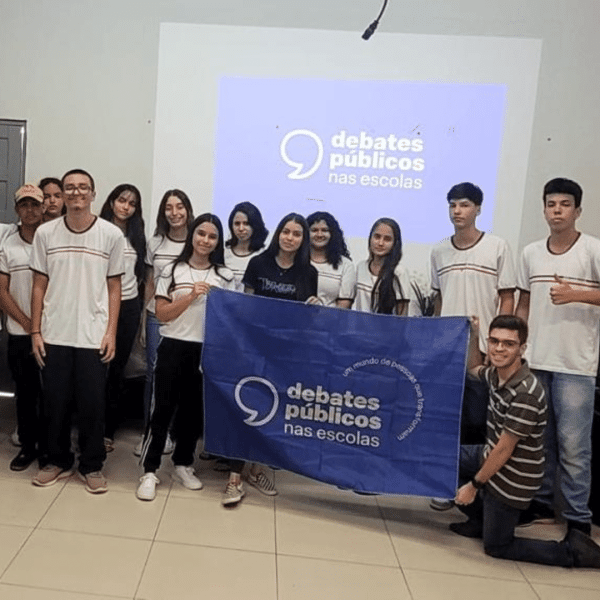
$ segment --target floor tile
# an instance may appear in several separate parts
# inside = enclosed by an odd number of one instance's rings
[[[412,599],[400,568],[330,561],[297,557],[277,556],[279,600],[297,600],[316,599],[339,600],[408,600]]]
[[[0,525],[0,575],[1,575],[29,536],[33,529],[29,527],[25,527],[4,525]]]
[[[83,594],[80,592],[68,592],[60,590],[49,590],[22,586],[12,585],[0,584],[0,599],[3,600],[117,600],[118,597],[112,596]]]
[[[518,581],[525,581],[524,577],[515,562],[495,559],[484,554],[481,540],[468,539],[452,533],[448,528],[448,523],[464,519],[460,514],[438,513],[428,508],[428,501],[408,500],[397,500],[396,507],[384,506],[383,511],[385,520],[402,569],[411,569],[468,575],[475,574],[485,577]]]
[[[150,541],[68,532],[45,530],[37,530],[32,535],[3,576],[2,582],[19,585],[58,590],[119,596],[133,597],[137,585],[150,548]],[[32,581],[32,566],[35,566],[35,581]]]
[[[487,577],[480,577],[443,573],[437,573],[406,569],[404,571],[413,600],[508,600],[539,600],[530,585],[526,582],[522,582],[502,580],[497,580]]]
[[[170,495],[156,538],[161,541],[275,553],[274,513],[273,499],[268,507],[244,501],[233,509],[224,508],[215,498],[199,496],[203,491],[196,492],[197,498],[185,498]]]
[[[588,569],[568,569],[559,567],[539,565],[530,563],[520,563],[520,567],[527,580],[533,584],[546,584],[568,588],[570,587],[583,589],[594,590],[598,598],[600,598],[600,571]]]
[[[120,492],[112,490],[104,494],[93,495],[85,491],[83,486],[69,485],[63,491],[51,507],[40,523],[40,528],[147,539],[152,540],[156,532],[166,499],[166,494],[160,495],[152,502],[139,501],[132,492]]]
[[[276,499],[276,522],[277,552],[286,555],[302,556],[388,566],[398,566],[392,545],[386,530],[378,507],[374,504],[365,504],[361,499],[335,500],[315,498],[306,502],[300,502],[296,497],[292,498],[283,496]]]
[[[540,600],[564,600],[568,598],[574,600],[598,600],[599,596],[598,591],[594,589],[569,588],[537,583],[531,585],[538,595]]]
[[[146,600],[195,600],[202,598],[213,600],[230,600],[234,598],[242,598],[246,600],[276,600],[275,563],[275,555],[269,554],[196,546],[188,546],[156,542],[153,547],[136,597]]]
[[[0,523],[12,525],[35,526],[52,504],[65,485],[64,482],[58,482],[52,486],[45,488],[33,486],[30,479],[6,479],[1,481],[0,506]]]

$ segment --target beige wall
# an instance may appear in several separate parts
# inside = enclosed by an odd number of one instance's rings
[[[28,120],[27,179],[32,181],[77,165],[90,170],[97,179],[99,203],[115,184],[128,180],[138,184],[149,207],[153,145],[153,131],[159,22],[178,22],[355,30],[359,36],[380,10],[380,1],[349,2],[345,0],[223,0],[219,2],[189,0],[0,0],[0,117]],[[600,186],[597,163],[600,152],[600,38],[597,34],[600,6],[597,0],[427,0],[417,3],[391,2],[379,30],[388,32],[459,35],[484,35],[539,38],[544,41],[527,181],[523,223],[514,223],[521,228],[521,246],[547,233],[541,214],[541,188],[546,180],[559,174],[579,180],[584,189],[584,210],[580,229],[595,235],[600,235]],[[400,64],[411,57],[397,57]]]

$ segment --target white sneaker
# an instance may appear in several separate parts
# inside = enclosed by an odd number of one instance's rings
[[[172,477],[186,488],[192,490],[200,490],[203,486],[202,482],[195,476],[194,470],[192,466],[185,466],[179,465],[175,467],[175,471]]]
[[[160,482],[153,472],[149,472],[140,477],[140,483],[137,489],[136,494],[137,498],[141,500],[147,501],[151,501],[155,499],[156,495],[156,487]]]
[[[241,482],[238,484],[229,481],[227,485],[226,489],[222,497],[222,506],[229,506],[234,505],[240,502],[245,495],[245,491]]]
[[[165,445],[163,450],[163,454],[171,454],[174,450],[174,443],[172,439],[170,434],[167,434],[167,439],[166,437]]]
[[[15,446],[20,448],[21,444],[18,434],[18,428],[15,428],[14,432],[10,435],[11,443]]]
[[[141,457],[143,448],[144,439],[144,435],[142,434],[138,443],[135,447],[132,453],[136,456]]]

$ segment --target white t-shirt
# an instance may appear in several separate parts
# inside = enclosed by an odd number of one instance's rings
[[[82,232],[74,232],[68,228],[65,217],[61,217],[41,225],[34,234],[31,269],[48,276],[48,283],[43,305],[41,332],[45,343],[82,348],[99,348],[108,324],[108,295],[107,278],[123,275],[124,236],[120,229],[104,219],[97,218],[89,228]]]
[[[9,224],[0,223],[0,248],[1,248],[4,240],[8,235],[17,230],[17,225],[13,223]],[[2,326],[0,321],[0,331],[2,330]],[[1,315],[1,310],[0,313]]]
[[[248,264],[251,258],[262,252],[262,249],[247,255],[248,256],[237,256],[230,246],[226,246],[224,252],[224,260],[225,264],[233,273],[235,285],[235,290],[242,292],[244,291],[244,285],[242,281],[244,275]]]
[[[126,236],[124,236],[125,240],[124,263],[124,269],[125,271],[121,281],[122,295],[122,300],[130,300],[136,298],[138,295],[137,279],[135,273],[135,268],[137,260],[137,253],[130,241]]]
[[[555,273],[574,288],[589,289],[600,289],[600,239],[581,233],[578,241],[566,252],[557,256],[549,251],[547,239],[537,241],[524,248],[520,263],[518,287],[530,292],[529,329],[529,341],[526,355],[531,368],[563,373],[596,376],[599,348],[600,308],[582,303],[552,304],[550,297],[550,288],[557,284],[554,278]]]
[[[158,281],[156,289],[156,296],[172,300],[189,294],[195,283],[204,281],[213,286],[234,291],[235,285],[232,271],[225,267],[220,267],[219,272],[213,267],[206,269],[195,269],[187,263],[179,263],[172,274],[170,266],[166,267]],[[202,294],[192,301],[188,308],[178,317],[166,323],[161,324],[160,329],[161,336],[185,341],[204,342],[206,295]],[[174,280],[175,288],[168,290]]]
[[[146,255],[145,264],[153,269],[154,284],[156,289],[158,280],[166,266],[170,265],[176,260],[183,250],[185,243],[184,241],[177,241],[173,240],[167,236],[155,235],[148,241]],[[152,297],[147,306],[147,310],[153,314],[155,311],[155,301]]]
[[[373,288],[377,280],[377,276],[373,275],[369,269],[369,260],[365,260],[358,263],[356,269],[356,296],[352,309],[363,312],[371,312],[371,298]],[[400,285],[395,282],[394,287],[397,302],[403,300],[409,300],[410,286],[410,281],[407,272],[399,263],[394,272]]]
[[[28,317],[31,313],[31,293],[33,274],[30,268],[30,261],[32,245],[22,238],[19,231],[15,230],[5,238],[0,250],[0,272],[9,276],[9,292],[16,304]],[[19,323],[8,316],[7,321],[7,330],[12,335],[28,335]]]
[[[354,300],[356,293],[356,270],[352,261],[343,255],[341,262],[336,270],[329,262],[319,263],[311,260],[311,264],[318,270],[318,297],[325,306],[335,306],[337,300]]]
[[[434,247],[431,253],[431,273],[432,289],[441,292],[442,301],[441,316],[478,316],[480,323],[480,332],[479,347],[482,352],[487,353],[487,340],[489,325],[497,313],[499,304],[499,290],[516,289],[516,278],[512,255],[508,244],[502,239],[494,235],[486,233],[472,246],[463,250],[455,247],[450,237]]]

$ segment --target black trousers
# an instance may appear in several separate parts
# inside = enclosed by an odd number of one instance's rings
[[[180,340],[164,337],[159,344],[154,379],[155,402],[153,411],[151,415],[149,432],[144,443],[145,453],[143,457],[144,472],[155,472],[160,466],[162,453],[171,421],[175,413],[174,429],[175,449],[172,458],[174,465],[189,466],[193,464],[196,445],[203,428],[203,398],[202,375],[199,369],[202,347],[201,343]]]
[[[133,299],[121,301],[116,338],[116,351],[114,359],[110,362],[106,390],[106,437],[113,439],[117,428],[122,420],[123,404],[123,372],[130,356],[140,322],[141,312],[141,299],[137,297]]]
[[[44,453],[44,444],[39,443],[42,435],[41,422],[41,381],[39,368],[32,354],[31,338],[27,335],[8,335],[8,364],[16,389],[16,405],[18,432],[23,451]]]
[[[69,470],[74,463],[74,456],[70,449],[71,442],[70,435],[73,403],[77,411],[78,441],[80,450],[79,471],[84,474],[100,470],[106,457],[104,444],[105,392],[107,365],[101,362],[99,350],[46,344],[45,366],[42,370],[44,409],[48,463]]]

